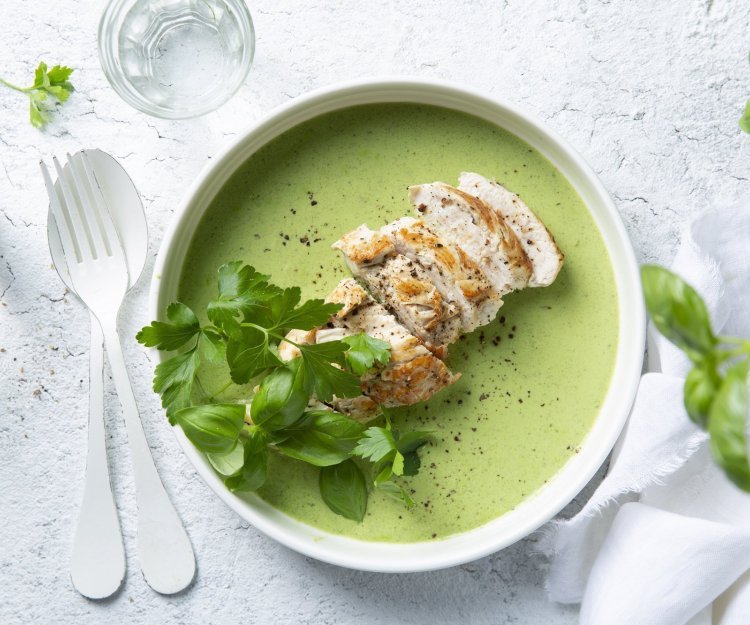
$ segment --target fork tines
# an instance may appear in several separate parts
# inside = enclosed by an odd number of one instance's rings
[[[40,160],[40,166],[50,200],[51,208],[65,254],[69,264],[73,259],[79,263],[105,257],[120,256],[123,252],[104,197],[86,151],[81,151],[73,155],[67,154],[67,168],[63,168],[56,157],[52,158],[57,173],[60,193],[53,183],[46,164]]]

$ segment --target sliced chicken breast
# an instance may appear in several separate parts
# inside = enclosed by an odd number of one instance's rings
[[[437,236],[423,221],[408,217],[404,217],[381,228],[380,233],[388,237],[397,253],[420,265],[428,278],[435,286],[444,300],[454,305],[459,311],[461,318],[461,331],[468,332],[493,320],[503,303],[499,295],[494,289],[481,268],[473,262],[461,247],[452,245]]]
[[[564,258],[553,237],[544,224],[520,198],[517,194],[513,193],[498,183],[490,180],[476,173],[464,172],[459,178],[459,189],[478,198],[504,219],[518,238],[532,265],[532,274],[528,284],[532,287],[548,286],[554,281],[562,266]]]
[[[431,230],[450,244],[461,247],[484,272],[495,290],[500,296],[525,287],[532,273],[531,263],[516,235],[499,215],[478,198],[442,182],[410,186],[410,199],[419,215]]]
[[[292,339],[304,343],[320,343],[363,332],[375,338],[388,342],[391,346],[391,359],[384,368],[374,370],[363,377],[361,381],[363,396],[352,398],[333,398],[332,407],[361,420],[367,420],[376,415],[380,404],[389,407],[414,404],[428,399],[436,393],[457,380],[461,376],[452,374],[443,361],[431,353],[422,342],[397,321],[383,306],[378,303],[353,279],[349,278],[342,281],[326,299],[331,302],[341,303],[345,306],[323,327],[307,332],[300,332]],[[292,345],[292,349],[280,348],[280,356],[286,360],[298,355],[298,351]]]
[[[441,291],[431,279],[430,272],[418,261],[397,252],[391,239],[385,233],[373,231],[363,225],[336,241],[333,247],[342,251],[353,274],[365,284],[375,298],[392,311],[406,328],[421,339],[432,350],[439,355],[444,355],[448,344],[456,341],[460,335],[462,327],[460,311],[456,304],[442,296]]]

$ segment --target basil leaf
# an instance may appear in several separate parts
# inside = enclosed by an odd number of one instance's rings
[[[238,404],[209,404],[185,408],[176,412],[174,418],[176,424],[180,425],[188,439],[201,451],[211,453],[227,453],[232,450],[236,443],[243,426],[246,409],[244,405]]]
[[[684,403],[688,414],[693,422],[705,429],[707,424],[712,403],[717,393],[721,381],[713,367],[704,362],[697,365],[687,375],[684,386]]]
[[[244,446],[238,442],[230,451],[222,454],[206,453],[206,457],[214,469],[222,476],[227,477],[238,474],[244,463]]]
[[[750,491],[750,468],[748,461],[746,430],[748,411],[748,388],[747,384],[748,362],[742,361],[729,368],[725,377],[711,406],[708,423],[711,449],[714,457],[730,479],[743,490]]]
[[[353,521],[361,522],[366,514],[368,492],[364,476],[353,460],[347,460],[339,464],[320,468],[319,486],[322,499],[333,512]]]
[[[302,305],[277,311],[277,316],[275,320],[277,327],[283,328],[305,330],[310,330],[325,323],[343,307],[342,304],[334,303],[327,303],[320,299],[306,300]],[[299,296],[295,297],[299,302]]]
[[[666,269],[655,265],[645,265],[641,270],[644,294],[647,308],[656,327],[666,338],[686,352],[694,360],[710,352],[718,342],[712,332],[708,312],[704,302],[695,290],[678,276]]]
[[[271,431],[280,429],[290,426],[301,417],[308,403],[312,393],[312,384],[307,371],[300,358],[295,358],[272,372],[264,378],[257,393],[253,398],[251,406],[251,417],[254,424],[260,425]]]
[[[340,463],[349,457],[364,429],[363,425],[344,415],[330,411],[308,411],[298,425],[291,431],[285,431],[290,434],[287,439],[277,445],[278,450],[288,456],[316,466],[328,466]]]
[[[269,453],[266,439],[262,432],[256,428],[247,439],[243,441],[244,448],[242,468],[240,472],[225,479],[225,485],[232,491],[255,491],[263,485],[267,478]]]

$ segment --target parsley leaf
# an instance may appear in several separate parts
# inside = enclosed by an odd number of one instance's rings
[[[69,79],[74,70],[69,67],[58,65],[56,65],[47,72],[47,80],[51,86],[69,87],[71,92],[73,89],[69,82]],[[42,62],[40,68],[44,65]],[[38,67],[37,72],[40,71]]]
[[[353,454],[376,463],[382,463],[388,466],[388,476],[383,475],[382,470],[376,481],[389,478],[391,473],[399,476],[404,475],[416,475],[421,463],[416,450],[427,442],[430,432],[424,431],[412,431],[400,437],[398,432],[387,427],[380,427],[372,426],[366,430],[363,437],[353,451]]]
[[[342,304],[330,303],[326,303],[320,299],[313,299],[305,301],[301,306],[295,306],[289,309],[287,304],[295,298],[284,297],[284,302],[285,308],[280,307],[278,311],[274,311],[275,315],[274,320],[278,328],[306,330],[310,330],[325,323],[337,312],[342,308]],[[299,290],[295,286],[296,296],[297,303],[299,300]]]
[[[331,400],[334,395],[341,398],[361,396],[360,382],[357,376],[343,369],[333,366],[336,364],[342,367],[344,363],[344,353],[346,349],[346,345],[340,341],[332,341],[313,345],[300,345],[301,357],[314,383],[314,391],[320,401],[326,402]]]
[[[199,363],[199,353],[196,347],[183,354],[171,358],[157,365],[153,384],[153,390],[162,396],[162,405],[166,410],[170,423],[174,424],[174,416],[177,410],[190,406],[190,400],[192,389]]]
[[[246,326],[239,329],[237,333],[233,333],[226,346],[226,357],[230,370],[231,379],[236,384],[246,384],[254,377],[268,368],[282,365],[281,361],[271,346],[268,333],[261,329]]]
[[[415,503],[413,500],[403,487],[391,481],[384,481],[376,486],[377,490],[402,503],[409,509],[414,507]]]
[[[258,322],[269,326],[269,330],[284,331],[290,329],[309,330],[327,322],[331,316],[341,309],[342,304],[326,303],[320,299],[307,300],[302,305],[298,305],[301,298],[301,290],[297,287],[291,287],[277,293],[268,300],[268,314],[267,318]]]
[[[179,348],[196,335],[200,333],[200,324],[197,317],[190,308],[178,301],[169,305],[167,312],[168,322],[153,321],[150,326],[145,327],[135,336],[139,342],[148,347],[155,347],[160,350],[172,351]]]
[[[259,273],[251,266],[245,265],[240,261],[235,261],[221,266],[218,272],[218,298],[208,303],[207,314],[210,321],[219,326],[224,326],[240,316],[244,318],[251,318],[260,311],[266,311],[267,301],[281,293],[281,289],[269,283],[269,276]]]
[[[1,78],[0,83],[16,91],[26,94],[29,98],[31,124],[37,128],[42,128],[49,120],[49,116],[42,103],[48,99],[48,95],[62,103],[67,101],[74,88],[69,79],[74,70],[68,67],[57,65],[48,71],[46,63],[41,61],[35,71],[34,82],[31,86],[25,88],[19,87]]]
[[[218,364],[224,363],[226,358],[226,344],[222,336],[214,330],[204,329],[202,333],[203,340],[201,342],[202,352],[209,361]]]
[[[386,428],[373,426],[367,429],[353,452],[356,455],[374,462],[379,462],[385,459],[392,454],[397,453],[396,443],[390,430]]]
[[[345,355],[348,366],[354,373],[361,376],[365,374],[377,364],[382,365],[386,365],[390,359],[390,351],[391,347],[389,343],[372,337],[363,332],[361,333],[343,338],[341,341],[350,346]]]

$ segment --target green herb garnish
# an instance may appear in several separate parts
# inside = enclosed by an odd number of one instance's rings
[[[57,99],[61,104],[67,101],[74,88],[69,79],[74,70],[65,66],[56,65],[49,70],[45,62],[40,62],[35,72],[34,83],[28,87],[20,87],[0,78],[0,83],[18,92],[26,94],[29,99],[31,124],[37,128],[42,128],[49,120],[49,112],[43,104],[50,98]]]
[[[148,347],[181,352],[156,366],[153,387],[160,395],[170,423],[180,425],[190,441],[205,454],[230,491],[253,491],[261,487],[267,478],[269,454],[273,452],[320,468],[319,488],[322,499],[334,513],[361,522],[366,512],[369,485],[411,507],[415,504],[408,493],[392,479],[416,474],[421,464],[416,450],[427,442],[428,432],[399,433],[391,424],[390,415],[385,415],[385,427],[368,427],[336,411],[314,407],[313,398],[320,402],[361,395],[360,376],[389,363],[390,344],[363,334],[319,344],[296,343],[286,337],[288,330],[310,330],[326,323],[342,306],[315,299],[302,302],[300,288],[281,289],[253,268],[238,261],[223,265],[218,272],[218,292],[205,311],[209,322],[203,325],[191,309],[178,301],[167,308],[165,321],[155,321],[137,333],[137,340]],[[229,379],[224,387],[209,395],[200,380],[202,370],[225,371]],[[249,405],[219,400],[233,386],[252,384],[256,390],[240,389],[251,400]],[[279,345],[285,341],[299,351],[299,357],[284,362],[279,356]]]
[[[750,467],[748,456],[746,432],[748,417],[748,371],[750,367],[750,340],[731,337],[717,336],[713,333],[708,312],[704,302],[695,290],[678,276],[662,267],[647,265],[641,269],[646,304],[655,326],[669,340],[686,353],[693,364],[684,384],[684,403],[690,418],[710,434],[712,455],[732,481],[743,490],[750,492]]]

